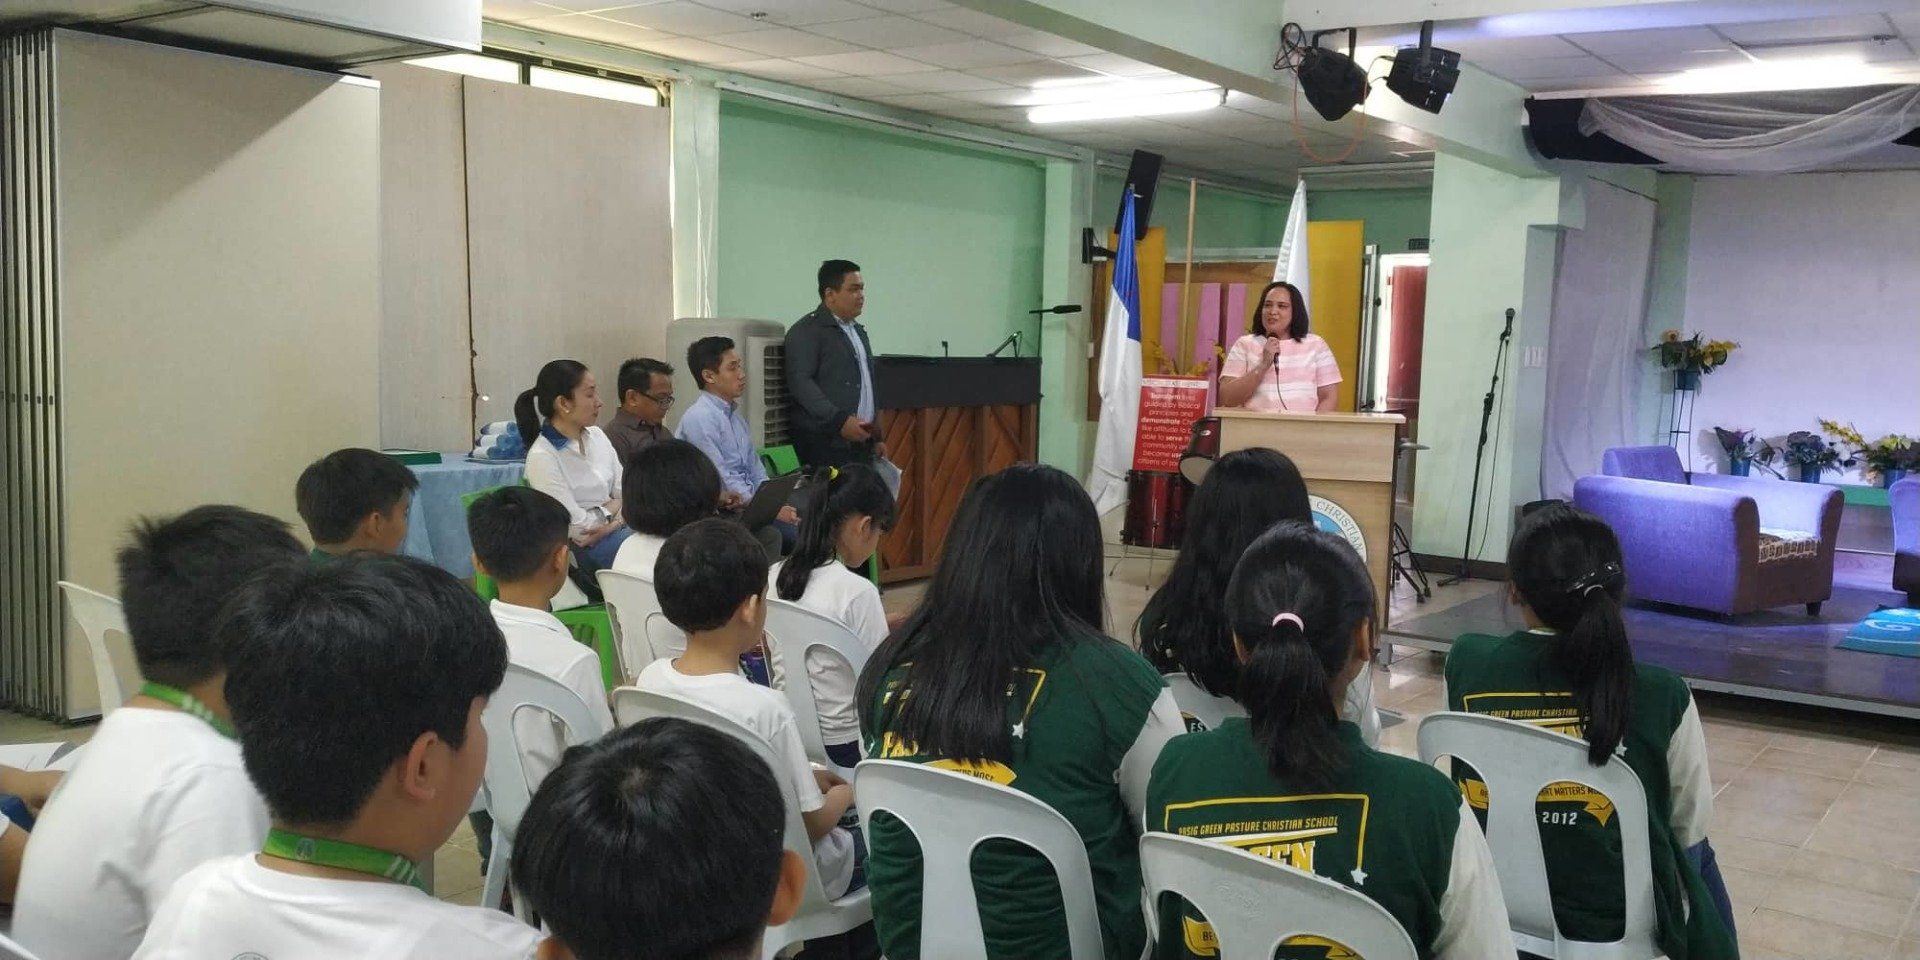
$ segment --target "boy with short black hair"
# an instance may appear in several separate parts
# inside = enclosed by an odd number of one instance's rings
[[[540,949],[541,960],[638,960],[660,956],[699,960],[748,960],[759,956],[764,930],[791,919],[802,897],[805,869],[798,856],[784,849],[785,805],[774,774],[747,746],[728,734],[678,718],[653,718],[571,750],[537,790],[523,818],[512,863],[514,886],[553,933]]]
[[[323,560],[358,551],[397,554],[406,540],[413,493],[419,486],[418,477],[401,462],[385,454],[364,448],[347,448],[330,453],[309,465],[300,475],[295,490],[296,507],[314,544],[312,559]]]
[[[477,498],[468,511],[467,518],[475,568],[495,579],[499,596],[490,603],[490,612],[506,640],[509,661],[557,681],[578,695],[608,730],[613,726],[599,660],[593,649],[577,641],[565,625],[550,613],[550,602],[568,580],[570,519],[566,507],[546,494],[528,487],[507,485]],[[521,711],[514,722],[520,748],[530,771],[546,772],[556,766],[567,741],[557,722],[534,711]]]
[[[758,543],[739,525],[717,517],[692,523],[669,538],[656,563],[653,585],[664,617],[687,634],[686,652],[679,658],[662,658],[645,667],[635,682],[639,688],[692,702],[733,719],[766,740],[781,759],[782,774],[790,780],[814,851],[823,887],[829,897],[840,897],[852,884],[857,860],[853,835],[836,824],[853,804],[852,787],[834,774],[811,767],[791,707],[779,692],[752,683],[739,674],[740,655],[758,647],[765,628],[768,561]]]
[[[107,715],[35,824],[23,863],[12,933],[28,950],[64,960],[124,960],[140,942],[163,896],[180,878],[207,860],[257,849],[268,828],[267,809],[246,774],[230,722],[223,686],[230,662],[215,639],[216,616],[241,585],[265,568],[299,566],[302,548],[284,522],[234,506],[202,506],[170,519],[140,521],[118,556],[121,600],[134,653],[147,683],[138,694]]]
[[[420,878],[418,865],[434,855],[466,813],[484,772],[487,741],[480,714],[504,675],[507,646],[484,606],[466,586],[444,571],[413,558],[359,555],[328,564],[299,565],[269,572],[246,586],[229,607],[219,633],[230,662],[227,690],[248,773],[273,814],[263,851],[208,862],[174,885],[135,956],[144,960],[179,960],[256,955],[281,960],[330,960],[341,957],[519,959],[532,957],[539,933],[503,913],[435,900]]]

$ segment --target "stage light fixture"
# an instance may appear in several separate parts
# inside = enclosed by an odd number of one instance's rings
[[[1290,69],[1295,72],[1299,89],[1320,116],[1330,122],[1339,120],[1366,99],[1369,89],[1365,70],[1359,66],[1352,55],[1357,39],[1357,31],[1348,29],[1348,54],[1318,46],[1319,39],[1331,30],[1315,33],[1310,43],[1301,43],[1302,28],[1291,22],[1282,28],[1282,52],[1275,65],[1276,69]]]
[[[1419,46],[1400,48],[1396,53],[1385,86],[1414,107],[1437,114],[1456,85],[1459,75],[1460,53],[1434,47],[1432,43],[1433,21],[1422,21]]]

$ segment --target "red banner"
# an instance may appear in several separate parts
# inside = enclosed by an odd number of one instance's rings
[[[1142,379],[1133,464],[1133,469],[1141,471],[1178,472],[1180,455],[1188,445],[1193,423],[1208,415],[1209,381],[1204,377],[1149,376]]]

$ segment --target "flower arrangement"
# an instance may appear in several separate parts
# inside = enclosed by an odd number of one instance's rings
[[[1801,480],[1816,483],[1824,472],[1852,466],[1856,461],[1852,456],[1843,456],[1842,451],[1819,435],[1808,431],[1796,431],[1787,435],[1779,448],[1782,461],[1799,469]]]
[[[1661,334],[1660,340],[1650,348],[1655,353],[1663,368],[1679,370],[1683,373],[1708,374],[1727,363],[1732,352],[1740,347],[1737,342],[1722,340],[1706,340],[1703,334],[1697,332],[1690,337],[1682,338],[1680,330],[1670,329]]]
[[[1883,483],[1889,486],[1910,471],[1920,470],[1920,440],[1900,434],[1890,434],[1869,442],[1851,424],[1822,419],[1820,423],[1822,430],[1850,448],[1849,462],[1863,462],[1868,469],[1880,475]]]
[[[1771,463],[1778,450],[1747,429],[1731,429],[1715,427],[1713,432],[1728,458],[1730,475],[1748,476],[1752,464],[1758,462],[1764,467]]]

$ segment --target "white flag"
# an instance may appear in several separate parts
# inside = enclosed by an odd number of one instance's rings
[[[1297,181],[1276,262],[1273,280],[1289,282],[1298,289],[1303,303],[1310,303],[1309,290],[1309,258],[1307,244],[1307,203],[1305,183],[1303,177]]]
[[[1084,485],[1098,512],[1102,514],[1126,502],[1126,476],[1133,462],[1142,371],[1139,294],[1135,240],[1134,196],[1130,186],[1125,192],[1112,273],[1112,284],[1101,345],[1098,385],[1102,403],[1093,464]]]

